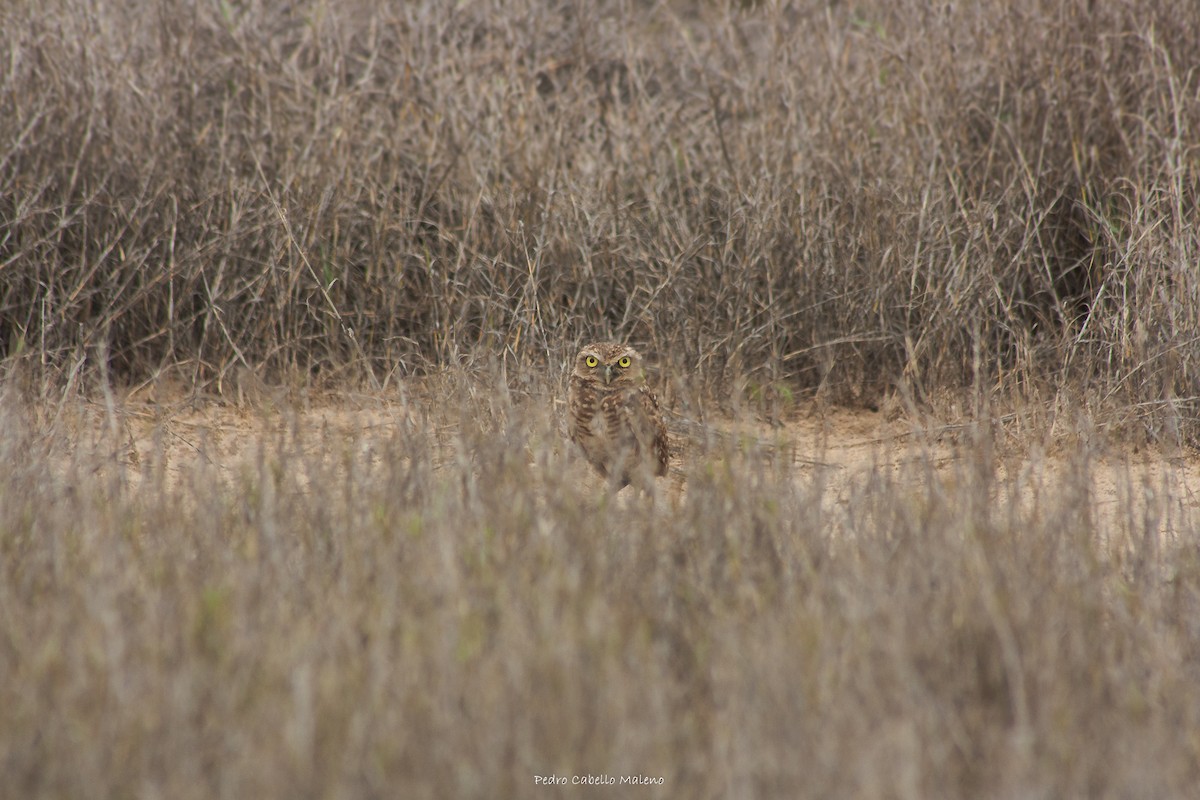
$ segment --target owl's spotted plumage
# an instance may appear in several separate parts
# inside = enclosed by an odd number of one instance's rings
[[[651,476],[662,476],[667,473],[669,452],[666,429],[656,397],[647,385],[640,355],[632,348],[622,344],[606,342],[587,345],[579,352],[569,384],[569,431],[571,439],[578,444],[591,464],[603,475],[612,478],[622,486],[634,482],[646,489],[653,483]]]

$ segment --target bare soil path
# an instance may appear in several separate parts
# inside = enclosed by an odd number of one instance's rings
[[[1092,446],[1078,442],[1007,442],[988,459],[979,459],[967,425],[942,425],[923,428],[870,411],[809,407],[782,426],[724,420],[691,427],[736,440],[763,443],[794,462],[797,483],[819,488],[820,502],[835,519],[854,505],[856,494],[870,481],[888,480],[911,488],[917,500],[934,485],[938,491],[952,490],[958,475],[977,462],[991,464],[995,471],[993,503],[1034,502],[1040,493],[1084,486],[1100,532],[1114,545],[1134,547],[1130,531],[1154,529],[1163,537],[1174,537],[1195,523],[1200,507],[1200,456],[1191,452],[1164,453],[1147,448]],[[432,414],[417,403],[356,395],[325,398],[298,408],[281,409],[265,404],[242,407],[217,403],[160,405],[152,402],[85,405],[63,421],[71,452],[95,462],[95,470],[119,464],[134,484],[159,463],[169,483],[186,479],[189,472],[203,467],[231,477],[275,443],[285,442],[309,458],[344,459],[351,448],[364,458],[376,458],[381,445],[415,424],[429,424]],[[700,445],[685,443],[680,461],[699,456]],[[674,469],[678,483],[686,467],[678,462]]]

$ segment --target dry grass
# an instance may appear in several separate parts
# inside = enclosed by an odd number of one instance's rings
[[[1131,472],[1101,492],[1092,476],[1111,441],[1190,446],[1200,438],[1200,239],[1197,218],[1200,24],[1190,0],[793,3],[276,2],[51,0],[0,7],[0,797],[509,797],[575,793],[534,785],[534,775],[649,775],[664,785],[586,792],[654,797],[1183,797],[1200,785],[1200,529],[1188,480]],[[568,357],[583,339],[630,339],[654,356],[670,406],[689,413],[746,406],[778,424],[807,396],[850,405],[902,404],[913,421],[948,397],[958,404],[961,440],[950,455],[918,436],[903,470],[884,463],[852,475],[819,467],[820,454],[691,428],[674,498],[611,497],[581,477],[551,413]],[[164,402],[157,446],[132,448],[127,420],[146,389],[193,404],[254,397],[267,422],[249,457],[223,463],[205,431],[179,433]],[[392,414],[382,429],[309,428],[297,412],[313,389],[366,390]],[[167,456],[183,436],[199,456],[182,465]]]
[[[171,374],[224,395],[232,369],[255,370],[268,379],[389,382],[433,366],[499,356],[514,365],[558,368],[582,338],[638,340],[703,390],[810,391],[871,406],[895,389],[924,403],[945,387],[974,385],[1016,400],[1065,398],[1140,434],[1191,441],[1196,437],[1200,289],[1196,224],[1199,27],[1189,0],[1141,2],[823,3],[702,4],[338,3],[160,2],[149,7],[61,0],[11,4],[0,14],[5,36],[0,71],[0,349],[49,376],[105,366],[131,384]]]
[[[535,776],[642,775],[664,779],[661,787],[591,789],[608,797],[1183,797],[1200,782],[1200,567],[1195,497],[1178,478],[1141,479],[1134,468],[1111,495],[1096,492],[1097,452],[1080,445],[1057,458],[999,456],[983,433],[969,431],[954,449],[913,446],[901,471],[880,463],[856,472],[831,472],[764,456],[759,445],[693,447],[686,462],[687,488],[675,501],[610,496],[585,480],[538,397],[490,396],[490,387],[460,375],[410,406],[384,406],[385,425],[355,431],[302,422],[292,412],[266,416],[244,459],[220,458],[202,430],[188,433],[201,453],[185,468],[167,463],[177,429],[167,423],[133,450],[123,407],[77,428],[71,408],[52,426],[9,400],[0,413],[0,465],[0,794],[17,797],[134,796],[537,797],[574,791],[534,785]]]

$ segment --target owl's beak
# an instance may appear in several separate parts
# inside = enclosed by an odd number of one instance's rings
[[[612,379],[613,373],[613,366],[609,364],[605,366],[605,383],[610,384]]]

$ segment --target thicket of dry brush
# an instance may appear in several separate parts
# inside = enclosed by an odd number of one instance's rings
[[[443,403],[448,410],[426,418],[424,404],[397,414],[394,426],[349,437],[316,427],[273,424],[250,460],[232,472],[197,464],[173,478],[159,452],[130,468],[120,412],[98,434],[72,434],[70,410],[52,427],[9,400],[0,411],[0,794],[15,797],[536,797],[577,793],[534,785],[534,775],[644,775],[665,780],[662,787],[592,787],[588,796],[705,797],[1184,797],[1200,783],[1200,565],[1195,508],[1177,479],[1144,484],[1131,472],[1120,503],[1092,492],[1096,453],[1083,445],[1057,470],[1035,459],[1002,480],[987,436],[966,439],[956,465],[935,475],[932,455],[918,444],[902,472],[884,464],[851,480],[767,459],[758,448],[695,450],[678,508],[586,489],[539,402],[503,397]]]
[[[0,10],[0,349],[65,373],[100,358],[133,383],[169,370],[213,386],[239,365],[267,375],[370,372],[380,380],[484,353],[557,367],[580,338],[607,335],[636,340],[711,387],[735,379],[826,389],[835,398],[872,402],[894,384],[919,399],[940,386],[975,382],[1013,392],[1060,391],[1193,439],[1196,429],[1198,307],[1196,204],[1200,25],[1190,1],[760,3],[737,8],[695,3],[191,3],[118,4],[60,0]]]

